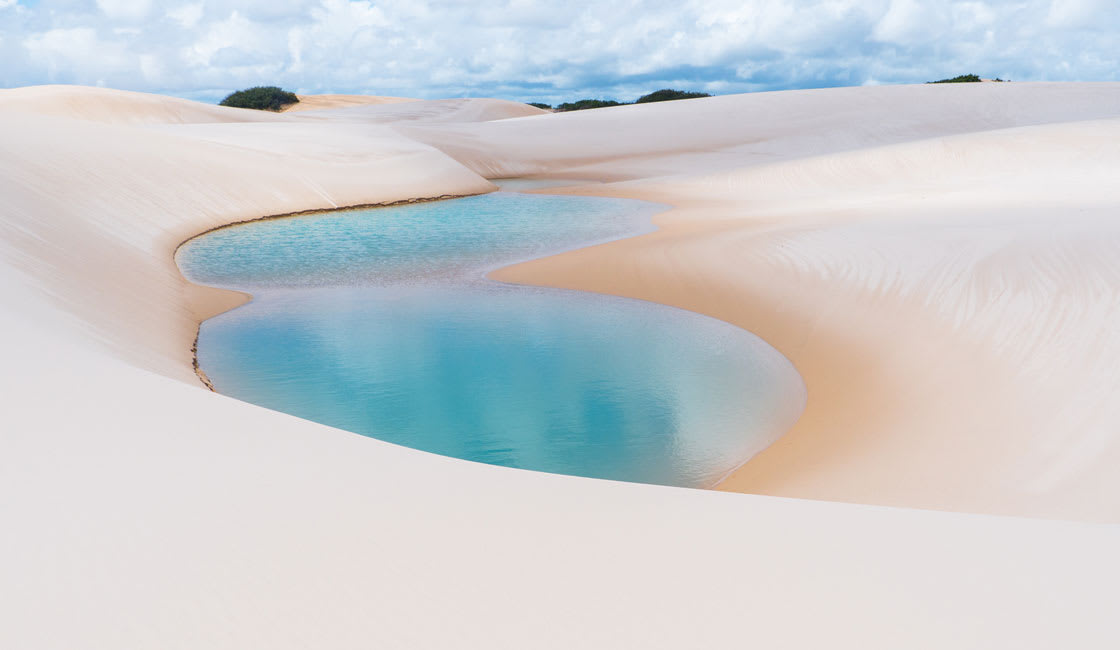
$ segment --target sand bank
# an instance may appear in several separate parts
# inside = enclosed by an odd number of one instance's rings
[[[1114,648],[1120,641],[1112,616],[1120,582],[1120,526],[881,507],[615,483],[482,466],[399,448],[248,405],[205,391],[190,372],[189,349],[197,321],[235,298],[187,285],[172,265],[172,250],[184,238],[216,225],[269,214],[491,190],[488,178],[532,171],[629,183],[594,189],[673,202],[659,233],[513,268],[520,278],[654,297],[748,325],[793,359],[810,384],[810,410],[788,441],[757,458],[753,490],[820,490],[831,479],[842,499],[860,496],[854,469],[887,461],[914,470],[930,451],[920,417],[951,421],[916,402],[967,406],[985,426],[952,435],[961,469],[947,506],[1099,520],[1115,490],[1087,509],[1072,503],[1071,476],[1109,486],[1098,470],[1116,444],[1105,432],[1116,420],[1097,398],[1113,392],[1112,304],[1112,194],[1093,187],[1114,157],[1088,135],[1115,128],[1111,118],[1120,89],[1115,85],[976,84],[984,90],[864,89],[748,96],[477,122],[465,118],[517,112],[494,100],[397,104],[297,114],[250,114],[155,97],[71,88],[64,108],[50,88],[0,92],[0,330],[8,344],[0,388],[6,399],[0,429],[0,568],[1,646],[34,648],[543,647],[673,648],[753,643],[770,647]],[[1074,421],[1025,429],[1005,459],[1011,405],[1040,397],[1041,386],[1080,395]],[[1038,458],[1053,460],[1033,502],[1002,477]],[[888,484],[872,471],[867,501],[930,505],[932,491],[903,482],[905,499],[874,492]],[[871,402],[894,395],[904,398],[875,422]],[[1021,158],[1055,163],[1033,172]],[[820,419],[840,422],[831,441]],[[381,112],[411,105],[400,121]],[[1004,205],[1019,194],[1026,214]],[[924,380],[929,390],[893,385]],[[992,507],[975,496],[990,488]]]
[[[809,384],[809,408],[795,430],[724,482],[724,490],[935,509],[1120,522],[1120,491],[1114,477],[1120,464],[1119,407],[1109,396],[1120,390],[1120,340],[1114,327],[1120,288],[1118,150],[1120,85],[992,84],[950,89],[934,86],[804,91],[666,104],[646,111],[589,111],[564,139],[564,116],[473,125],[425,126],[406,130],[485,174],[504,168],[558,175],[635,180],[558,191],[642,198],[679,206],[658,219],[662,232],[499,271],[497,278],[630,296],[672,304],[727,320],[757,333],[793,360]],[[663,138],[655,135],[667,120],[675,125]]]
[[[398,97],[337,94],[321,94],[319,95],[297,95],[300,101],[284,108],[281,112],[299,112],[311,110],[318,110],[342,108],[357,106],[387,104],[419,101],[414,99]]]
[[[659,217],[660,233],[502,270],[497,278],[631,296],[676,305],[727,320],[759,334],[793,361],[809,385],[809,406],[796,428],[722,484],[726,490],[889,505],[1116,522],[1120,517],[1115,468],[1120,467],[1119,404],[1110,397],[1120,391],[1120,338],[1115,327],[1120,301],[1120,191],[1112,180],[1120,168],[1120,119],[1023,128],[918,142],[741,170],[682,182],[638,182],[581,190],[674,203],[679,209]]]

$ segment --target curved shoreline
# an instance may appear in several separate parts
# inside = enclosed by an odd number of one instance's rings
[[[358,204],[335,208],[320,208],[273,214],[240,220],[214,226],[183,239],[174,248],[171,255],[172,264],[182,277],[182,273],[176,260],[180,249],[188,242],[216,231],[255,222],[335,212],[344,212],[430,202],[486,194],[485,193],[446,195],[403,199],[386,202]],[[197,351],[198,340],[202,323],[209,319],[237,308],[252,301],[253,297],[250,293],[238,290],[197,284],[184,277],[184,281],[193,286],[208,290],[238,294],[244,298],[239,304],[225,305],[217,309],[206,310],[209,314],[195,323],[195,333],[190,349],[191,366],[196,377],[211,392],[218,392],[209,378],[200,366]]]
[[[656,215],[672,206],[645,201],[626,200],[635,204],[635,208],[623,208],[640,215],[627,232],[600,238],[591,239],[574,244],[564,244],[546,251],[535,253],[530,257],[522,258],[514,255],[501,262],[472,269],[453,283],[465,281],[473,285],[477,282],[497,286],[531,287],[523,283],[507,282],[493,278],[494,273],[511,266],[619,241],[628,240],[655,232],[658,228],[654,222]],[[765,349],[767,354],[771,354],[782,361],[792,374],[790,376],[798,387],[796,400],[783,397],[774,404],[775,408],[780,404],[796,404],[796,413],[791,420],[784,417],[785,426],[766,428],[766,447],[788,430],[804,410],[804,382],[791,363],[764,340],[734,324],[725,324],[740,331],[759,342]],[[216,231],[239,227],[262,221],[318,214],[334,217],[336,213],[352,212],[364,208],[356,206],[338,210],[320,210],[271,216],[241,221],[213,228],[187,239],[176,248],[175,257],[178,266],[181,252],[186,245]],[[762,450],[755,449],[744,457],[737,458],[736,464],[725,471],[714,481],[690,486],[703,489],[712,489]],[[199,335],[196,335],[191,351],[195,373],[203,384],[212,391],[217,392],[212,381],[203,370],[199,361],[198,346]],[[247,290],[238,287],[237,282],[228,281],[224,284],[214,285],[202,285],[210,288],[235,291],[248,297],[251,303],[256,296]],[[647,303],[661,310],[678,311],[678,307],[658,302],[631,298],[621,298],[630,302]],[[462,197],[439,197],[431,199],[398,201],[391,205],[402,205]],[[549,194],[547,187],[538,187],[528,194],[545,195]],[[697,316],[703,316],[712,321],[720,320],[693,311],[679,310]],[[756,440],[757,434],[744,434],[744,440]],[[548,291],[558,291],[562,293],[569,290],[540,287]],[[501,189],[510,194],[527,194],[523,192]],[[532,179],[538,183],[548,183],[548,179]],[[180,269],[187,281],[193,281],[187,273]],[[784,406],[780,410],[784,413],[790,410]],[[363,433],[367,437],[384,438]],[[585,294],[590,292],[574,291],[578,294]],[[389,205],[379,205],[377,207],[393,207]],[[245,307],[244,303],[234,308]],[[199,334],[203,323],[199,323]],[[500,179],[506,181],[519,179]],[[221,314],[215,314],[211,319]]]
[[[1099,292],[1089,278],[1071,274],[1063,285],[1032,285],[1028,274],[1046,246],[1063,257],[1084,246],[1080,232],[1095,228],[1112,233],[1110,207],[1115,193],[1093,180],[1117,163],[1098,141],[1102,129],[1120,130],[1120,121],[1023,128],[939,139],[769,165],[691,179],[640,180],[556,191],[659,201],[676,207],[658,216],[659,231],[648,236],[508,267],[495,275],[503,280],[639,298],[676,306],[730,322],[763,338],[794,364],[810,391],[807,409],[791,430],[717,486],[723,491],[938,510],[1116,522],[1120,512],[1096,496],[1111,484],[1109,455],[1078,460],[1094,468],[1053,468],[1049,449],[1021,445],[1024,436],[1057,436],[1044,427],[1054,427],[1073,440],[1108,436],[1108,428],[1084,430],[1072,419],[1060,420],[1061,404],[1078,402],[1084,380],[1076,374],[1023,377],[1021,350],[1045,355],[1055,369],[1070,355],[1089,355],[1097,345],[1081,336],[1019,327],[1007,310],[1019,299],[1086,304]],[[1002,300],[964,302],[975,312],[969,321],[939,311],[925,296],[947,293],[989,292],[1007,277],[1020,277],[1017,292],[1000,288]],[[928,177],[903,175],[884,187],[869,168],[897,164],[931,170],[945,195],[932,194]],[[1054,220],[1062,211],[1049,207],[1051,193],[1101,198],[1065,221]],[[979,274],[971,267],[990,247],[1009,260],[993,273]],[[909,230],[926,233],[939,257],[910,253]],[[1113,410],[1097,402],[1095,417],[1107,423]],[[895,250],[882,245],[896,230],[903,234]],[[1098,166],[1077,174],[1065,168],[1073,162]],[[931,275],[914,263],[933,263],[947,267]],[[956,224],[960,219],[985,235],[979,240]],[[978,188],[962,203],[958,187]],[[1047,486],[1036,475],[1048,469]]]
[[[469,194],[448,194],[436,196],[401,199],[387,202],[362,203],[338,207],[307,209],[238,220],[211,227],[188,237],[177,244],[172,252],[173,259],[177,256],[179,249],[188,242],[216,231],[251,223],[311,215],[340,212],[345,212],[392,207],[432,202],[483,195],[499,190],[492,190],[488,192]]]

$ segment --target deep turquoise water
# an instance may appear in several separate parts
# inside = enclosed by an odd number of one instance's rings
[[[577,292],[507,285],[484,280],[485,270],[544,254],[650,230],[650,217],[658,206],[625,200],[501,193],[458,200],[255,222],[212,232],[183,245],[176,259],[192,281],[252,291],[254,302],[205,322],[199,333],[199,363],[219,391],[250,402],[401,445],[480,462],[584,476],[683,486],[709,486],[791,427],[804,404],[804,385],[788,361],[758,338],[731,325],[689,312],[639,301]]]

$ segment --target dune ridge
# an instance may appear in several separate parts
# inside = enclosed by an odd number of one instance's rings
[[[383,96],[355,95],[340,94],[320,94],[316,95],[297,95],[300,101],[283,108],[280,112],[301,112],[311,110],[320,110],[341,108],[373,104],[387,104],[417,101],[411,98]]]
[[[676,648],[747,643],[789,648],[1112,648],[1120,643],[1112,611],[1120,595],[1115,467],[1116,302],[1115,170],[1120,84],[1016,84],[779,92],[538,116],[495,100],[452,100],[261,115],[118,91],[35,88],[0,92],[0,331],[8,345],[0,388],[7,401],[0,419],[0,605],[6,613],[0,645],[19,648],[594,647]],[[729,485],[759,492],[865,502],[855,504],[615,483],[478,465],[404,449],[248,405],[205,390],[191,372],[189,350],[197,321],[243,298],[187,284],[173,267],[172,252],[183,239],[217,225],[271,214],[493,190],[487,179],[527,172],[601,182],[560,190],[648,198],[677,206],[659,218],[660,232],[503,269],[499,277],[649,298],[690,308],[752,328],[795,362],[809,386],[809,407],[797,428],[730,478]],[[999,511],[1080,522],[973,514]]]
[[[185,99],[135,92],[109,89],[61,85],[0,89],[0,111],[6,114],[13,112],[41,116],[52,116],[84,121],[131,125],[230,122],[267,122],[283,120],[278,114],[203,104]]]
[[[383,124],[402,124],[475,123],[544,115],[549,113],[536,107],[507,100],[483,98],[464,98],[460,99],[423,100],[394,103],[365,104],[335,108],[328,111],[317,111],[300,117]]]

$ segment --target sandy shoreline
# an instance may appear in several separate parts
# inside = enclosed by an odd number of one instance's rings
[[[1083,369],[1042,378],[1021,376],[1024,363],[1058,369],[1091,352],[1120,356],[1120,342],[1088,331],[1023,328],[1000,301],[1085,305],[1101,302],[1106,323],[1116,299],[1117,268],[1111,264],[1035,287],[1023,284],[1046,254],[1075,255],[1077,250],[1101,260],[1115,247],[1113,212],[1120,199],[1106,179],[1120,159],[1106,144],[1120,123],[1108,121],[1022,128],[929,141],[737,172],[732,176],[675,183],[656,180],[555,191],[627,197],[673,204],[677,209],[659,216],[659,233],[501,270],[498,279],[635,297],[689,309],[731,322],[761,336],[794,362],[810,389],[809,407],[793,430],[726,480],[721,490],[921,508],[1120,522],[1120,508],[1104,495],[1120,452],[1105,423],[1093,429],[1069,415],[1067,405],[1093,392],[1102,398],[1085,406],[1106,423],[1115,415],[1103,387]],[[865,230],[868,222],[885,224],[888,238],[907,226],[926,233],[945,258],[921,254],[900,238],[898,251],[882,248],[883,231]],[[843,249],[852,261],[820,248],[818,257],[831,266],[812,268],[813,261],[782,258],[783,252],[804,237]],[[1023,446],[1024,439],[1064,436],[1072,447],[1095,445],[1097,456],[1057,458],[1050,447]],[[939,313],[924,296],[948,292],[968,301],[968,315]],[[1079,196],[1085,203],[1072,218],[1049,221],[1051,196]],[[845,166],[857,172],[886,163],[910,167],[886,183],[874,174],[845,175]],[[833,275],[863,257],[868,262],[852,287]],[[977,274],[975,267],[996,253],[1005,257],[1004,267]],[[1072,155],[1037,148],[1037,140],[1056,143]],[[975,242],[961,225],[970,222],[987,241]],[[1086,240],[1082,233],[1094,230],[1106,239]],[[1098,367],[1101,359],[1088,356],[1086,368]],[[895,215],[910,210],[913,224]],[[1062,321],[1053,327],[1087,326]]]
[[[1120,388],[1117,191],[1120,84],[975,84],[978,88],[887,87],[770,93],[542,116],[497,99],[414,102],[267,116],[135,93],[55,87],[0,91],[0,287],[5,297],[0,330],[10,342],[0,388],[8,397],[0,437],[0,512],[13,534],[0,536],[0,603],[9,614],[0,645],[37,648],[358,647],[689,647],[754,642],[775,647],[1110,648],[1119,644],[1112,611],[1120,583],[1115,392]],[[491,190],[484,177],[535,175],[615,182],[563,191],[641,198],[678,206],[657,218],[660,231],[503,269],[500,278],[639,297],[708,314],[753,330],[793,361],[809,386],[809,406],[795,429],[740,470],[727,486],[761,493],[860,502],[851,504],[605,482],[478,465],[404,449],[240,403],[202,389],[191,369],[189,349],[199,322],[242,297],[186,284],[172,262],[174,246],[203,230],[261,215]],[[1020,513],[1029,519],[967,513]]]
[[[1008,359],[993,355],[994,341],[969,341],[959,322],[948,327],[925,315],[927,306],[881,293],[871,298],[846,290],[841,301],[829,294],[838,288],[830,277],[807,278],[797,269],[777,269],[743,259],[751,255],[770,256],[747,242],[757,237],[759,246],[772,246],[782,227],[740,199],[698,198],[694,190],[682,193],[638,181],[627,185],[560,188],[557,192],[624,197],[672,204],[674,209],[658,218],[658,233],[508,267],[493,274],[495,279],[633,297],[688,309],[730,322],[760,336],[794,362],[810,389],[809,407],[792,430],[721,483],[719,490],[933,509],[1120,522],[1117,504],[1099,499],[1102,483],[1120,460],[1114,443],[1096,462],[1094,478],[1083,465],[1069,483],[1041,496],[1026,473],[1038,459],[1017,457],[1016,440],[1043,424],[1054,425],[1045,412],[1076,389],[1043,396],[1036,387],[1028,396]],[[1013,210],[1029,213],[1030,196],[1020,196],[1004,205],[984,207],[994,220],[988,227],[1005,229],[1015,238]],[[884,368],[884,348],[894,350],[886,356],[910,355],[903,366]],[[820,317],[859,316],[853,322],[822,324]],[[744,250],[726,251],[726,240],[744,240]],[[819,225],[807,214],[808,221],[794,225],[794,233]],[[884,406],[905,403],[912,412],[899,414]],[[766,279],[727,282],[730,273]],[[826,227],[844,223],[851,207],[844,204],[842,216]],[[1053,170],[1035,172],[1042,187]],[[1099,128],[1120,133],[1120,123],[1106,123]],[[975,445],[975,430],[985,431],[983,446]],[[952,280],[968,282],[967,268]],[[1107,189],[1100,193],[1117,202],[1117,193]],[[891,379],[875,378],[874,372],[894,373]],[[1120,168],[1120,156],[1108,162],[1110,169]],[[833,206],[816,204],[811,209],[833,211]],[[1091,127],[1085,138],[1098,137],[1099,130]],[[894,196],[892,211],[904,203]],[[1109,219],[1106,207],[1097,218]],[[942,477],[956,477],[951,486]]]

